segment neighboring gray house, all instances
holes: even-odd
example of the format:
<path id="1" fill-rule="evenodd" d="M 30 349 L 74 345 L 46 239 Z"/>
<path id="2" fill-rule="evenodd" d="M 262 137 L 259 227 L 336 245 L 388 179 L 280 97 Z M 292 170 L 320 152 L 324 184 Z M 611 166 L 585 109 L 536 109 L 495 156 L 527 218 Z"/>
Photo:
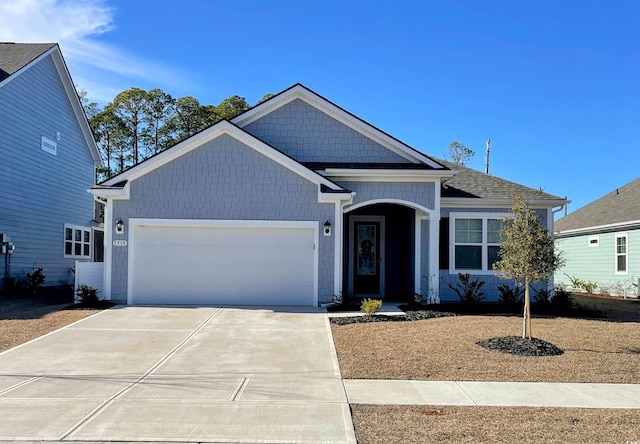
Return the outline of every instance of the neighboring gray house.
<path id="1" fill-rule="evenodd" d="M 95 168 L 100 162 L 100 157 L 73 84 L 57 44 L 34 44 L 0 43 L 0 234 L 16 247 L 12 255 L 0 254 L 0 277 L 22 278 L 36 267 L 43 267 L 47 285 L 73 284 L 73 268 L 76 260 L 92 260 L 95 246 L 102 247 L 102 236 L 95 232 L 94 213 L 94 198 L 85 191 L 95 185 Z"/>
<path id="2" fill-rule="evenodd" d="M 558 249 L 564 252 L 566 265 L 555 274 L 556 282 L 572 287 L 571 278 L 596 283 L 599 287 L 596 292 L 627 295 L 637 295 L 637 285 L 640 275 L 640 177 L 556 221 L 555 228 Z"/>
<path id="3" fill-rule="evenodd" d="M 468 272 L 487 281 L 488 299 L 496 298 L 495 288 L 498 283 L 490 266 L 496 255 L 501 218 L 509 213 L 514 191 L 523 194 L 534 204 L 547 226 L 553 227 L 552 208 L 566 204 L 566 200 L 466 168 L 460 168 L 423 154 L 355 116 L 298 83 L 230 121 L 221 122 L 91 189 L 93 194 L 106 201 L 105 224 L 105 296 L 128 304 L 286 304 L 314 306 L 329 302 L 338 294 L 411 300 L 415 292 L 437 301 L 457 298 L 446 284 L 456 282 L 458 272 Z"/>

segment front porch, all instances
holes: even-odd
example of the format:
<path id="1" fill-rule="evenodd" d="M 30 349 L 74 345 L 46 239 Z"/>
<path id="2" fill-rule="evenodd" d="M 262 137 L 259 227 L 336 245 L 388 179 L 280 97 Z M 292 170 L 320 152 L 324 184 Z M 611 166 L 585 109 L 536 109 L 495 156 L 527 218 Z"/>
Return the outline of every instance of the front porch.
<path id="1" fill-rule="evenodd" d="M 345 210 L 343 216 L 344 235 L 342 242 L 342 294 L 357 298 L 377 298 L 385 301 L 406 302 L 413 301 L 416 293 L 420 294 L 426 299 L 429 294 L 437 295 L 437 279 L 429 279 L 430 257 L 438 257 L 438 238 L 436 233 L 434 243 L 430 242 L 430 231 L 438 227 L 438 222 L 430 224 L 432 216 L 427 209 L 409 202 L 379 202 L 381 203 L 361 204 Z"/>

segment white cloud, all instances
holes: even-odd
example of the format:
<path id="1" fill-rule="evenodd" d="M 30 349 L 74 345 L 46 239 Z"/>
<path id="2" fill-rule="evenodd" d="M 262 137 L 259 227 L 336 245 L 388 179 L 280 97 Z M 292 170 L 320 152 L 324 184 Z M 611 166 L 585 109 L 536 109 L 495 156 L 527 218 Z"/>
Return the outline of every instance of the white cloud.
<path id="1" fill-rule="evenodd" d="M 154 84 L 158 87 L 171 86 L 179 77 L 183 87 L 185 75 L 179 75 L 174 69 L 133 54 L 120 48 L 97 41 L 95 37 L 115 29 L 113 9 L 108 7 L 103 0 L 0 0 L 0 41 L 29 42 L 55 42 L 59 43 L 74 80 L 78 86 L 87 90 L 90 99 L 105 102 L 111 100 L 116 93 L 141 82 Z"/>

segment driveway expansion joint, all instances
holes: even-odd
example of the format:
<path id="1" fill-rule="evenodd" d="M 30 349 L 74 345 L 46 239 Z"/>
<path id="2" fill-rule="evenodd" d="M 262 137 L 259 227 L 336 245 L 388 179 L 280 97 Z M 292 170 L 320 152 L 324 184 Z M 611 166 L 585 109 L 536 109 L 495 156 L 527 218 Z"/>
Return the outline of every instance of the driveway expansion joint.
<path id="1" fill-rule="evenodd" d="M 64 433 L 59 439 L 62 441 L 83 427 L 115 401 L 133 388 L 159 368 L 165 362 L 169 359 L 207 325 L 209 321 L 222 310 L 219 308 L 210 315 L 202 322 L 185 338 L 141 376 L 117 392 L 106 400 Z"/>

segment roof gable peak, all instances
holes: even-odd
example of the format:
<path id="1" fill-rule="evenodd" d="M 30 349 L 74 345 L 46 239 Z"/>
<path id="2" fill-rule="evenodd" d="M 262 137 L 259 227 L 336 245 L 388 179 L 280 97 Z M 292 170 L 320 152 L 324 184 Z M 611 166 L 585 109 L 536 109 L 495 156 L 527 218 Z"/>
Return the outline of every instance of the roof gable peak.
<path id="1" fill-rule="evenodd" d="M 344 109 L 300 83 L 296 83 L 290 87 L 232 119 L 232 122 L 242 128 L 268 114 L 297 99 L 301 100 L 315 108 L 395 153 L 416 164 L 426 164 L 435 169 L 448 169 L 446 167 L 427 156 Z"/>

